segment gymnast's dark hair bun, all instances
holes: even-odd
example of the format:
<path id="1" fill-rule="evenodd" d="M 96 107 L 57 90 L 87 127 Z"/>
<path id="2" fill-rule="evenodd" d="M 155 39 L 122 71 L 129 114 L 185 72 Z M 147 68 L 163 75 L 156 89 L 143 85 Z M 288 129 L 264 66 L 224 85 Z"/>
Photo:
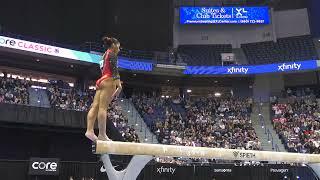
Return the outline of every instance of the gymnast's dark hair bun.
<path id="1" fill-rule="evenodd" d="M 118 44 L 119 42 L 116 38 L 104 36 L 102 39 L 103 43 L 104 43 L 104 47 L 106 48 L 110 48 L 112 45 L 113 44 Z"/>

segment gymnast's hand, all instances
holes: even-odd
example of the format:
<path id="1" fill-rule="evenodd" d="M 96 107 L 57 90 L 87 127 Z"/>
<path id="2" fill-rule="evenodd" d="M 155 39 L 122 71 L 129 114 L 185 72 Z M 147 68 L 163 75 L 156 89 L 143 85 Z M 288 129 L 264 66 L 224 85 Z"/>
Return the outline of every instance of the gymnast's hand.
<path id="1" fill-rule="evenodd" d="M 113 97 L 116 98 L 118 97 L 122 90 L 121 80 L 120 82 L 120 80 L 116 80 L 115 82 L 116 88 L 115 93 L 114 91 Z"/>
<path id="2" fill-rule="evenodd" d="M 122 85 L 120 79 L 116 79 L 118 80 L 115 80 L 115 84 L 117 89 L 120 89 L 121 92 L 122 88 Z"/>

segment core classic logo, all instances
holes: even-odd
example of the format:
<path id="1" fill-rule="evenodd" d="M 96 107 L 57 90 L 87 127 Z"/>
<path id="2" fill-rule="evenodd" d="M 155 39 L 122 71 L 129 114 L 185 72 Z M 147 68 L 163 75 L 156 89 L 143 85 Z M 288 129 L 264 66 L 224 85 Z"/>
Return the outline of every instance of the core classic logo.
<path id="1" fill-rule="evenodd" d="M 289 172 L 289 169 L 275 169 L 271 168 L 270 171 L 272 173 L 285 173 Z"/>
<path id="2" fill-rule="evenodd" d="M 295 70 L 300 70 L 301 66 L 302 65 L 297 63 L 289 64 L 284 63 L 278 66 L 278 71 Z"/>
<path id="3" fill-rule="evenodd" d="M 34 52 L 42 52 L 51 54 L 52 53 L 58 54 L 60 52 L 59 48 L 46 45 L 42 44 L 35 43 L 21 40 L 9 38 L 1 36 L 0 37 L 0 46 L 9 47 L 9 48 L 12 47 L 12 48 L 24 50 Z"/>
<path id="4" fill-rule="evenodd" d="M 249 69 L 250 68 L 240 67 L 229 67 L 231 68 L 227 68 L 227 72 L 231 74 L 236 73 L 238 73 L 247 74 L 247 73 Z"/>
<path id="5" fill-rule="evenodd" d="M 57 163 L 55 162 L 33 162 L 32 164 L 32 168 L 36 170 L 41 169 L 39 170 L 44 170 L 48 172 L 49 170 L 49 172 L 53 172 L 57 171 Z"/>
<path id="6" fill-rule="evenodd" d="M 161 174 L 164 173 L 169 173 L 174 174 L 176 170 L 176 168 L 168 167 L 164 167 L 162 166 L 158 168 L 157 167 L 157 171 L 156 169 L 157 173 Z"/>
<path id="7" fill-rule="evenodd" d="M 256 157 L 255 153 L 243 153 L 238 151 L 234 151 L 233 154 L 234 157 L 237 158 L 250 158 L 251 159 Z"/>
<path id="8" fill-rule="evenodd" d="M 32 175 L 58 175 L 59 173 L 59 159 L 53 158 L 31 158 L 30 161 L 29 170 L 29 174 Z"/>
<path id="9" fill-rule="evenodd" d="M 15 46 L 16 43 L 15 40 L 11 39 L 7 39 L 2 37 L 0 37 L 0 45 L 6 45 Z"/>

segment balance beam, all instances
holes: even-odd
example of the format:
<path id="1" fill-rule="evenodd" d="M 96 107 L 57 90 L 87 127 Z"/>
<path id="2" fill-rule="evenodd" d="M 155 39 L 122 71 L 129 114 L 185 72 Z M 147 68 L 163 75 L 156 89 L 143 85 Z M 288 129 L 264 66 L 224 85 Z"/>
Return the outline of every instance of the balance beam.
<path id="1" fill-rule="evenodd" d="M 312 154 L 293 153 L 281 152 L 260 151 L 248 150 L 227 149 L 219 148 L 194 147 L 188 146 L 165 145 L 159 144 L 133 143 L 124 142 L 107 141 L 96 141 L 92 146 L 93 153 L 98 154 L 106 154 L 129 155 L 139 155 L 162 156 L 194 158 L 220 159 L 224 160 L 261 161 L 266 161 L 300 163 L 320 163 L 320 155 Z"/>

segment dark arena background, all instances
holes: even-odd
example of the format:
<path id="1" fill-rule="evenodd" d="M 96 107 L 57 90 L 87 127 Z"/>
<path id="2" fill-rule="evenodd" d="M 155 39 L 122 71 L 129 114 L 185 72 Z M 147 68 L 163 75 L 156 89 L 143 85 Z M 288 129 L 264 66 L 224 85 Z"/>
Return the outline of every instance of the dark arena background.
<path id="1" fill-rule="evenodd" d="M 320 180 L 320 77 L 319 73 L 320 61 L 320 1 L 316 0 L 104 0 L 1 0 L 0 5 L 0 180 L 116 180 L 121 179 L 136 180 Z M 88 112 L 92 106 L 96 89 L 96 80 L 102 76 L 99 64 L 106 49 L 101 40 L 104 35 L 117 38 L 120 43 L 117 66 L 119 70 L 122 87 L 121 94 L 109 104 L 107 111 L 107 136 L 115 142 L 122 141 L 129 148 L 134 144 L 161 145 L 163 156 L 153 155 L 144 167 L 130 166 L 137 154 L 120 155 L 114 152 L 110 157 L 113 166 L 106 164 L 103 157 L 109 157 L 106 153 L 93 153 L 99 148 L 85 136 Z M 203 158 L 191 157 L 193 151 L 186 157 L 180 148 L 181 156 L 166 156 L 166 147 L 185 146 L 201 152 L 222 148 L 221 154 Z M 273 153 L 274 156 L 259 157 L 264 153 Z M 112 176 L 112 170 L 116 170 L 116 176 Z M 94 132 L 99 132 L 97 123 Z"/>

